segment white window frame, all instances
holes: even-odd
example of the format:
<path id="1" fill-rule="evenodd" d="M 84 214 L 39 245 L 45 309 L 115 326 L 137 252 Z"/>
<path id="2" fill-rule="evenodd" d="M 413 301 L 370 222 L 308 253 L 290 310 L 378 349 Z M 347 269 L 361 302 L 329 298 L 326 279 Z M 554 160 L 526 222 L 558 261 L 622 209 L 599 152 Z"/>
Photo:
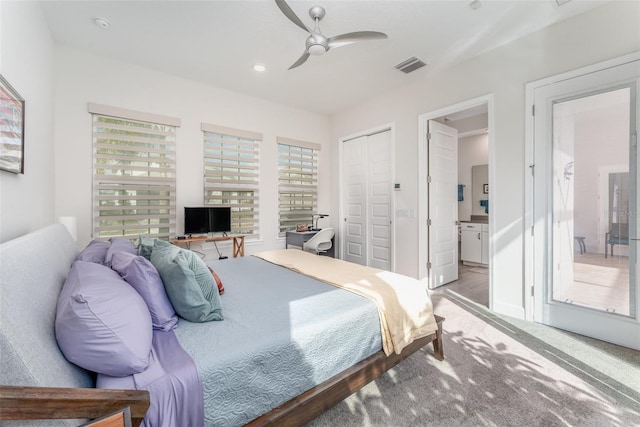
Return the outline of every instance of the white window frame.
<path id="1" fill-rule="evenodd" d="M 317 211 L 318 201 L 318 180 L 320 144 L 313 143 L 285 138 L 277 136 L 278 156 L 278 176 L 279 236 L 284 237 L 287 231 L 295 229 L 298 223 L 309 224 Z"/>
<path id="2" fill-rule="evenodd" d="M 181 125 L 180 119 L 90 103 L 87 111 L 92 114 L 93 144 L 92 237 L 96 239 L 107 239 L 111 237 L 123 237 L 135 240 L 142 234 L 161 239 L 168 240 L 174 236 L 176 231 L 176 128 Z"/>
<path id="3" fill-rule="evenodd" d="M 259 164 L 260 158 L 259 153 L 260 143 L 264 136 L 260 133 L 210 124 L 202 123 L 204 164 L 203 169 L 203 200 L 205 206 L 231 206 L 232 222 L 232 233 L 244 235 L 251 239 L 259 239 Z"/>

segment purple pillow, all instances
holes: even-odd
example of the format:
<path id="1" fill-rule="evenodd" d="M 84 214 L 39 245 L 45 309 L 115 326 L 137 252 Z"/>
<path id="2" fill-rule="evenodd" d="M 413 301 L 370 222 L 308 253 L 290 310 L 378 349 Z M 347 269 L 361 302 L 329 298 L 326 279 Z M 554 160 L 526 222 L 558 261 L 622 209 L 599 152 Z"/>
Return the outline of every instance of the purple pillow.
<path id="1" fill-rule="evenodd" d="M 55 332 L 58 345 L 67 359 L 71 362 L 85 369 L 111 376 L 120 377 L 144 371 L 148 367 L 153 333 L 150 314 L 142 297 L 114 271 L 100 264 L 81 261 L 75 261 L 58 298 L 56 310 Z"/>
<path id="2" fill-rule="evenodd" d="M 154 329 L 166 331 L 173 329 L 177 325 L 178 319 L 174 309 L 169 300 L 162 281 L 156 268 L 144 257 L 135 255 L 120 251 L 113 254 L 111 262 L 111 268 L 120 274 L 120 276 L 140 294 L 146 303 L 150 312 L 153 326 Z"/>
<path id="3" fill-rule="evenodd" d="M 98 240 L 93 240 L 80 252 L 76 258 L 76 260 L 86 261 L 100 264 L 104 264 L 106 255 L 108 250 L 110 246 L 109 242 Z"/>
<path id="4" fill-rule="evenodd" d="M 110 243 L 110 246 L 106 254 L 104 265 L 111 268 L 111 264 L 112 258 L 114 253 L 121 251 L 132 254 L 137 255 L 137 248 L 129 239 L 121 237 L 113 237 L 109 239 Z"/>

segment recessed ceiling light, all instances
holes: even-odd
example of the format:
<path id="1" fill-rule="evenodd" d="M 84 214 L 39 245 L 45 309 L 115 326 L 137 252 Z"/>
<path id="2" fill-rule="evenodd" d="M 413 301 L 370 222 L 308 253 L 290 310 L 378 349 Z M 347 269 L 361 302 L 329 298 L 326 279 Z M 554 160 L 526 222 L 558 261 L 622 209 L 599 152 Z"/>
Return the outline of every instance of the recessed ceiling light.
<path id="1" fill-rule="evenodd" d="M 111 25 L 111 22 L 105 18 L 99 17 L 94 17 L 93 20 L 94 24 L 99 27 L 105 30 L 109 29 Z"/>
<path id="2" fill-rule="evenodd" d="M 258 63 L 257 63 L 253 65 L 253 69 L 258 72 L 262 72 L 266 71 L 266 66 L 262 64 Z"/>
<path id="3" fill-rule="evenodd" d="M 480 0 L 475 0 L 469 3 L 469 7 L 473 9 L 474 10 L 476 10 L 482 7 L 482 2 L 481 4 Z"/>

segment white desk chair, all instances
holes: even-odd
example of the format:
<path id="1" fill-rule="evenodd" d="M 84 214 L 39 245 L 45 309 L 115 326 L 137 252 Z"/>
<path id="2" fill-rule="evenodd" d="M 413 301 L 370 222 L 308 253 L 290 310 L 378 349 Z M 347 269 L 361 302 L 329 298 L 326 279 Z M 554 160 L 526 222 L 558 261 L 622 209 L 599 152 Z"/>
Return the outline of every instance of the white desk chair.
<path id="1" fill-rule="evenodd" d="M 306 242 L 303 245 L 303 250 L 319 255 L 319 254 L 327 252 L 332 246 L 332 239 L 334 236 L 334 228 L 324 228 L 317 233 Z"/>

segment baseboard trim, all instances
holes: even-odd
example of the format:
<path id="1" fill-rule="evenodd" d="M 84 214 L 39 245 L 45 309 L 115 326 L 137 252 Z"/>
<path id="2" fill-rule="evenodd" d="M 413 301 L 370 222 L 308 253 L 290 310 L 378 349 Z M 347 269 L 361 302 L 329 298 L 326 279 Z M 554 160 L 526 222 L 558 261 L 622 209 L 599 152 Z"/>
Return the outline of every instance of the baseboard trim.
<path id="1" fill-rule="evenodd" d="M 521 320 L 525 320 L 525 311 L 524 307 L 511 304 L 499 301 L 494 301 L 492 307 L 492 311 L 496 312 L 496 313 L 516 318 Z"/>

